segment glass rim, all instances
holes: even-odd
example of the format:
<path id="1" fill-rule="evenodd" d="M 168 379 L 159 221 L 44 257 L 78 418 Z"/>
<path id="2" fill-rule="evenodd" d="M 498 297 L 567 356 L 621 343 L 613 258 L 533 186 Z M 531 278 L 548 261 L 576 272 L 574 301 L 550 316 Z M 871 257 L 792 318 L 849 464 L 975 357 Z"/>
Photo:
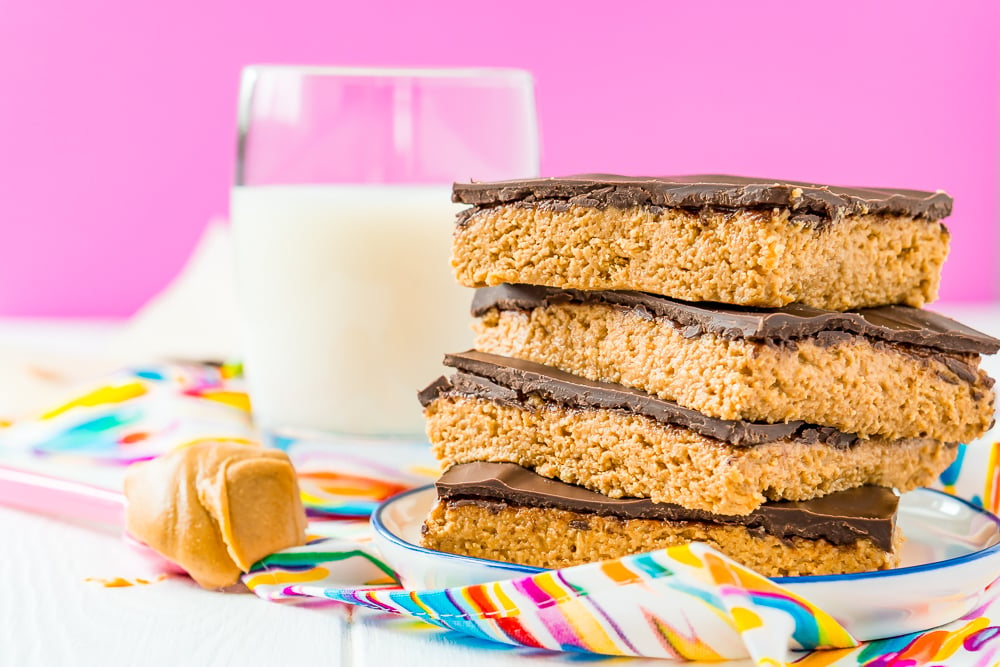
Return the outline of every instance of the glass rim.
<path id="1" fill-rule="evenodd" d="M 331 82 L 341 79 L 345 82 L 353 80 L 360 82 L 367 80 L 395 85 L 419 87 L 422 81 L 433 82 L 429 87 L 452 85 L 456 87 L 487 88 L 497 87 L 512 92 L 527 95 L 534 114 L 534 78 L 531 72 L 524 69 L 508 67 L 399 67 L 278 64 L 259 63 L 246 65 L 241 68 L 237 113 L 237 151 L 234 184 L 238 186 L 245 185 L 245 161 L 247 141 L 250 129 L 254 92 L 259 82 L 270 80 L 277 84 L 282 76 L 300 78 L 315 77 L 317 84 L 325 77 Z M 538 140 L 537 127 L 534 132 L 533 147 L 537 164 Z"/>
<path id="2" fill-rule="evenodd" d="M 355 78 L 414 79 L 506 79 L 526 84 L 534 81 L 530 71 L 524 69 L 508 67 L 429 67 L 358 66 L 279 64 L 247 64 L 240 72 L 244 75 L 251 73 L 286 73 L 313 76 Z"/>

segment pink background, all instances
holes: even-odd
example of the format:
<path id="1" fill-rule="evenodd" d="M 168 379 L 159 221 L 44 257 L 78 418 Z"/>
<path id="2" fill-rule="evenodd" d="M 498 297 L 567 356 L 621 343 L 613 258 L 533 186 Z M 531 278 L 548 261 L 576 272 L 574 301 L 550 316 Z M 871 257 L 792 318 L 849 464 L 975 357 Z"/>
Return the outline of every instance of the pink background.
<path id="1" fill-rule="evenodd" d="M 242 65 L 257 62 L 394 65 L 523 67 L 535 73 L 543 137 L 543 172 L 549 175 L 585 171 L 653 174 L 716 171 L 851 184 L 946 189 L 956 198 L 951 259 L 946 267 L 943 295 L 948 300 L 984 300 L 996 298 L 1000 3 L 994 1 L 858 0 L 818 3 L 791 1 L 558 3 L 536 0 L 411 2 L 300 0 L 265 3 L 225 0 L 174 0 L 170 2 L 35 0 L 0 1 L 0 315 L 127 315 L 175 275 L 210 217 L 226 215 L 233 160 L 238 73 Z"/>

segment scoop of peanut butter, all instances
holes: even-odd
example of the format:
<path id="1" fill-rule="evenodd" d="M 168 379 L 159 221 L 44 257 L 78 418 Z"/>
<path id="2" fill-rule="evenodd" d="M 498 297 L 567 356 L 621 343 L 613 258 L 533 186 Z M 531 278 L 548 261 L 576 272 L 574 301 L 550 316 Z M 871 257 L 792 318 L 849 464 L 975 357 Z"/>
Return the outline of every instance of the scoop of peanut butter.
<path id="1" fill-rule="evenodd" d="M 177 450 L 158 458 L 130 466 L 125 479 L 126 527 L 130 534 L 185 570 L 204 588 L 222 588 L 233 584 L 258 560 L 281 549 L 304 544 L 306 523 L 295 472 L 286 454 L 278 450 L 227 442 L 206 442 Z"/>

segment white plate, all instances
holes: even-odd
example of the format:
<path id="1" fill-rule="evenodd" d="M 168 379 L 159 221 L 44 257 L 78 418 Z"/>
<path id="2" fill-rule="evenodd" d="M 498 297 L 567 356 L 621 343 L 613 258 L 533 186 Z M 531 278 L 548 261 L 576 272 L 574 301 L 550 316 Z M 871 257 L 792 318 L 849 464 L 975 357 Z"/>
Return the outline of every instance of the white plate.
<path id="1" fill-rule="evenodd" d="M 901 554 L 902 566 L 891 570 L 842 575 L 775 578 L 779 583 L 830 613 L 860 640 L 870 640 L 926 630 L 957 619 L 975 608 L 985 588 L 1000 575 L 1000 518 L 957 498 L 930 489 L 918 489 L 901 497 L 897 522 L 907 540 Z M 528 576 L 542 569 L 439 552 L 418 546 L 421 527 L 436 498 L 433 486 L 410 490 L 383 503 L 372 516 L 376 543 L 388 563 L 400 576 L 406 588 L 427 589 L 454 587 Z"/>

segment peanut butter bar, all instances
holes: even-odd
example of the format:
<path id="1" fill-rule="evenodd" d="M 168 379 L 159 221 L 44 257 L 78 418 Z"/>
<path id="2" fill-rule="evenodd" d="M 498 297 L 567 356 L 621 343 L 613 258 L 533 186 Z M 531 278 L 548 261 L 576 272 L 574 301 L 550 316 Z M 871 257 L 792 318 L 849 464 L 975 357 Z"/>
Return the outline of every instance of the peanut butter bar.
<path id="1" fill-rule="evenodd" d="M 550 480 L 511 463 L 468 463 L 449 468 L 437 483 L 439 499 L 423 526 L 423 545 L 440 551 L 547 568 L 557 568 L 618 557 L 696 541 L 705 542 L 766 576 L 837 574 L 890 568 L 897 564 L 901 537 L 894 521 L 898 498 L 890 489 L 868 486 L 832 494 L 813 501 L 768 503 L 748 516 L 731 517 L 638 499 L 612 499 L 576 486 Z"/>
<path id="2" fill-rule="evenodd" d="M 524 285 L 505 285 L 477 290 L 473 303 L 477 350 L 534 361 L 589 379 L 622 384 L 721 419 L 775 423 L 801 420 L 865 437 L 882 436 L 889 439 L 926 438 L 958 443 L 980 438 L 993 424 L 994 382 L 979 368 L 980 354 L 993 354 L 1000 348 L 1000 341 L 933 312 L 902 306 L 888 306 L 841 313 L 794 304 L 778 309 L 752 309 L 708 303 L 686 303 L 647 293 L 567 290 Z"/>
<path id="3" fill-rule="evenodd" d="M 515 463 L 550 478 L 577 485 L 611 498 L 634 497 L 727 515 L 748 515 L 769 500 L 805 500 L 864 485 L 896 487 L 904 491 L 931 483 L 954 460 L 957 448 L 932 438 L 868 438 L 800 421 L 772 424 L 714 418 L 633 388 L 583 378 L 534 362 L 473 351 L 446 356 L 445 363 L 459 371 L 449 378 L 440 378 L 420 393 L 434 454 L 446 466 L 479 461 Z"/>
<path id="4" fill-rule="evenodd" d="M 796 301 L 817 308 L 837 310 L 892 304 L 922 305 L 936 298 L 941 266 L 948 252 L 948 231 L 939 221 L 950 214 L 953 200 L 945 193 L 876 188 L 851 188 L 732 176 L 630 177 L 607 175 L 580 176 L 454 185 L 453 200 L 471 206 L 461 213 L 454 238 L 452 263 L 460 283 L 474 288 L 513 282 L 585 290 L 639 290 L 689 301 L 711 301 L 759 307 L 780 307 Z"/>

